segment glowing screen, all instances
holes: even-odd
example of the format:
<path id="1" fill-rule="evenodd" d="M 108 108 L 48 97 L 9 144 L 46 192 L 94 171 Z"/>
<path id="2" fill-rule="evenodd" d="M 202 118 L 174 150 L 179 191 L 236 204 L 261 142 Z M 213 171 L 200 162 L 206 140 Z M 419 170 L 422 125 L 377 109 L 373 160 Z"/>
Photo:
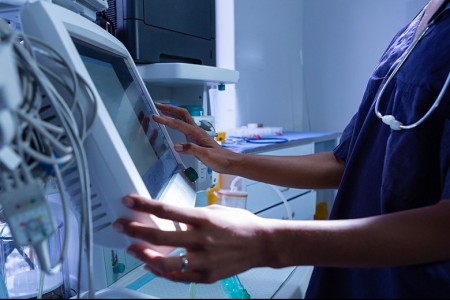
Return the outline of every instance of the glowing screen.
<path id="1" fill-rule="evenodd" d="M 104 104 L 148 190 L 153 198 L 158 198 L 161 192 L 172 176 L 177 170 L 178 164 L 158 123 L 154 122 L 151 117 L 154 111 L 151 101 L 144 93 L 141 86 L 136 79 L 136 75 L 132 70 L 129 61 L 125 58 L 88 45 L 74 39 L 75 44 L 86 67 L 102 99 Z"/>

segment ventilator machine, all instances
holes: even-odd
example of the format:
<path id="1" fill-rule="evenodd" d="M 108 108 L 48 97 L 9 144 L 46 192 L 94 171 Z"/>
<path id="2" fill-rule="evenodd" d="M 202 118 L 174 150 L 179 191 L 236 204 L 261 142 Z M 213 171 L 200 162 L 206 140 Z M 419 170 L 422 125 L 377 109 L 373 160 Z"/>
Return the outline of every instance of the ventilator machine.
<path id="1" fill-rule="evenodd" d="M 125 248 L 134 241 L 112 229 L 111 224 L 119 217 L 133 218 L 149 225 L 169 230 L 183 230 L 183 225 L 151 216 L 135 213 L 122 205 L 121 200 L 126 194 L 135 193 L 148 198 L 184 207 L 195 206 L 195 182 L 198 176 L 195 170 L 186 166 L 174 150 L 172 141 L 166 129 L 153 121 L 151 116 L 158 113 L 146 87 L 129 52 L 121 42 L 90 19 L 97 6 L 108 7 L 104 1 L 30 1 L 20 9 L 20 31 L 0 18 L 0 154 L 1 254 L 0 261 L 4 298 L 31 298 L 54 293 L 58 298 L 81 297 L 95 298 L 103 295 L 99 291 L 142 263 L 125 255 Z M 85 2 L 96 4 L 82 6 L 92 9 L 76 12 L 67 8 Z M 136 298 L 136 294 L 122 294 L 115 292 L 125 298 Z M 157 248 L 164 253 L 171 253 L 174 248 Z"/>

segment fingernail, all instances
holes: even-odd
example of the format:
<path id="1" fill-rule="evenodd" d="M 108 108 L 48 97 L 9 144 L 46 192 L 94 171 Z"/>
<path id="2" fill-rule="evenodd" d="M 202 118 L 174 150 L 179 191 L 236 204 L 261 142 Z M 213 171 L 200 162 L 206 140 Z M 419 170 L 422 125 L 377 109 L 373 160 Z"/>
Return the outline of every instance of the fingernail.
<path id="1" fill-rule="evenodd" d="M 174 147 L 175 150 L 178 151 L 183 151 L 183 145 L 179 144 L 175 144 Z"/>
<path id="2" fill-rule="evenodd" d="M 124 226 L 120 223 L 116 222 L 112 224 L 113 229 L 119 232 L 124 232 Z"/>
<path id="3" fill-rule="evenodd" d="M 123 204 L 127 207 L 131 208 L 135 206 L 135 201 L 132 199 L 128 197 L 125 197 L 123 200 Z"/>

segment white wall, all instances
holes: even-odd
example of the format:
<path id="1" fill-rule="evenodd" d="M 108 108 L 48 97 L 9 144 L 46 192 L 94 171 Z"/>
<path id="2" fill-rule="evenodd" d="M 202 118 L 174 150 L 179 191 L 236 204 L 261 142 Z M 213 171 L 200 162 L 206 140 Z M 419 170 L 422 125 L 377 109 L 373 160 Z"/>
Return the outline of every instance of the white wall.
<path id="1" fill-rule="evenodd" d="M 217 67 L 235 70 L 235 38 L 234 5 L 234 0 L 215 0 L 216 14 L 216 63 Z M 233 83 L 225 86 L 225 91 L 211 90 L 211 112 L 215 117 L 215 125 L 216 131 L 225 131 L 226 129 L 238 127 L 237 102 L 235 89 L 236 87 Z"/>
<path id="2" fill-rule="evenodd" d="M 306 87 L 304 103 L 309 108 L 304 111 L 304 120 L 309 121 L 311 129 L 315 131 L 342 131 L 350 118 L 356 112 L 365 89 L 369 77 L 379 59 L 394 35 L 399 29 L 413 18 L 428 1 L 424 0 L 304 0 L 303 31 L 305 87 Z"/>
<path id="3" fill-rule="evenodd" d="M 244 1 L 235 1 L 235 46 L 236 68 L 240 73 L 240 80 L 236 86 L 238 119 L 241 125 L 260 122 L 267 126 L 282 126 L 286 130 L 300 129 L 302 125 L 302 70 L 300 56 L 300 52 L 302 44 L 302 26 L 303 2 L 298 0 L 246 0 Z"/>
<path id="4" fill-rule="evenodd" d="M 414 17 L 427 0 L 243 0 L 234 2 L 234 49 L 235 69 L 240 72 L 240 79 L 235 88 L 236 105 L 221 112 L 221 120 L 235 116 L 230 126 L 238 126 L 259 122 L 267 126 L 283 126 L 284 130 L 342 131 L 359 104 L 368 78 L 375 65 L 391 38 L 400 28 Z M 218 24 L 217 31 L 223 29 L 225 25 Z"/>

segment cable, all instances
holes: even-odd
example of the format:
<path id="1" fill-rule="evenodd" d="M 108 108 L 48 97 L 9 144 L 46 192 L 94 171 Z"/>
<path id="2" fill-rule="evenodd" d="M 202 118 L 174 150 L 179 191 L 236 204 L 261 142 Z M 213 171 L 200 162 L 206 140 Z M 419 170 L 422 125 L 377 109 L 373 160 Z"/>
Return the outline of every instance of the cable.
<path id="1" fill-rule="evenodd" d="M 59 260 L 54 266 L 46 265 L 40 266 L 48 274 L 54 274 L 59 271 L 64 261 L 69 233 L 68 227 L 68 200 L 66 200 L 62 171 L 74 165 L 79 176 L 81 210 L 80 215 L 80 241 L 79 272 L 81 271 L 82 251 L 86 247 L 88 270 L 89 298 L 94 298 L 93 265 L 93 246 L 90 180 L 87 161 L 83 146 L 83 142 L 90 132 L 97 112 L 97 101 L 89 85 L 66 61 L 60 54 L 51 47 L 40 41 L 10 30 L 4 26 L 0 26 L 0 39 L 3 45 L 8 45 L 14 49 L 14 54 L 23 93 L 23 105 L 16 111 L 20 124 L 17 128 L 17 133 L 12 147 L 22 159 L 22 163 L 17 170 L 0 172 L 1 180 L 0 193 L 9 191 L 40 178 L 44 179 L 52 176 L 56 177 L 63 208 L 63 217 L 65 225 L 64 234 L 64 239 Z M 70 82 L 55 73 L 53 69 L 66 69 Z M 48 251 L 40 244 L 35 246 L 38 251 Z M 79 98 L 82 92 L 87 103 L 82 104 Z M 64 91 L 69 94 L 63 98 L 59 91 Z M 40 118 L 43 114 L 50 115 L 47 120 Z M 46 171 L 42 169 L 43 164 L 50 168 Z M 78 283 L 80 284 L 81 273 L 79 273 Z M 78 291 L 78 296 L 81 290 L 79 284 Z M 56 65 L 48 65 L 49 61 Z M 46 62 L 40 63 L 40 59 Z"/>
<path id="2" fill-rule="evenodd" d="M 37 299 L 42 299 L 44 285 L 45 273 L 40 270 L 39 275 L 39 281 L 37 293 Z"/>
<path id="3" fill-rule="evenodd" d="M 230 190 L 232 191 L 236 191 L 237 189 L 236 185 L 239 180 L 243 180 L 243 177 L 237 176 L 231 181 L 230 186 Z"/>
<path id="4" fill-rule="evenodd" d="M 269 184 L 267 185 L 272 188 L 279 197 L 282 200 L 286 210 L 288 220 L 292 220 L 293 214 L 292 215 L 292 210 L 286 198 L 279 189 L 278 186 L 277 186 Z M 236 191 L 237 189 L 237 187 L 236 186 L 238 181 L 244 179 L 243 177 L 236 176 L 231 182 L 230 187 L 231 192 L 232 191 Z"/>
<path id="5" fill-rule="evenodd" d="M 269 184 L 269 185 L 276 193 L 283 202 L 284 205 L 286 210 L 287 216 L 287 217 L 291 221 L 293 216 L 291 208 L 286 198 L 279 189 L 278 186 L 272 185 Z"/>

